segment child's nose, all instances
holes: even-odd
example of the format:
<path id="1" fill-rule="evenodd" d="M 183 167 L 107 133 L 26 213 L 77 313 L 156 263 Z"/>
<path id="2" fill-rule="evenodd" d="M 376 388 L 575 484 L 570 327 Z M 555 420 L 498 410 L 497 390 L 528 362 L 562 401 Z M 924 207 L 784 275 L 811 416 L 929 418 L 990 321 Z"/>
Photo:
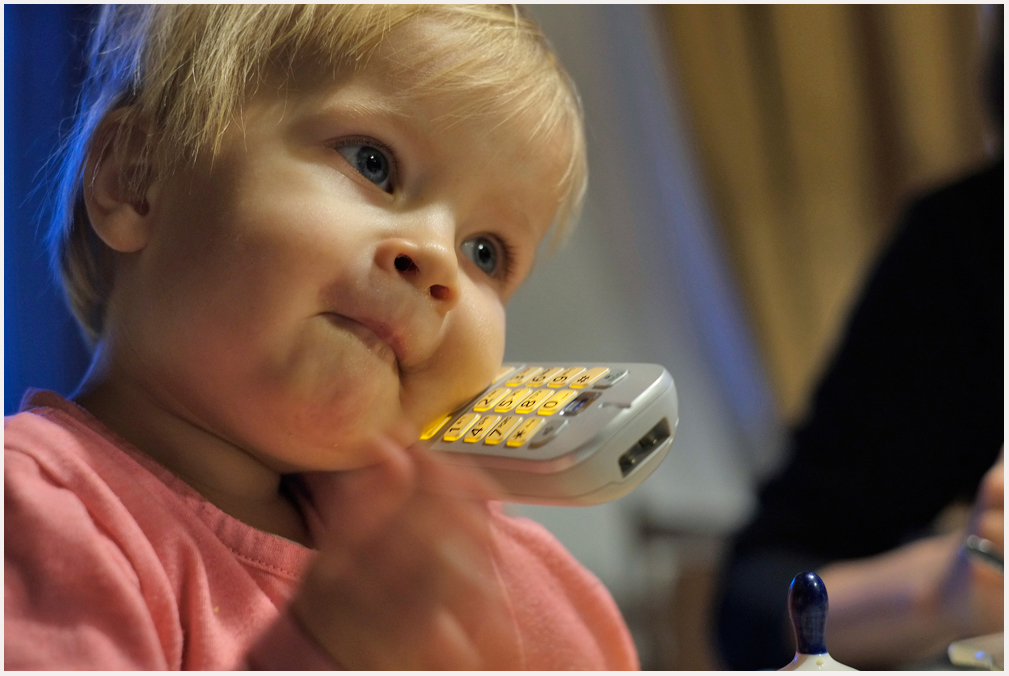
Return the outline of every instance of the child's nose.
<path id="1" fill-rule="evenodd" d="M 421 243 L 398 238 L 384 240 L 379 246 L 376 255 L 376 261 L 381 269 L 397 275 L 419 290 L 429 295 L 438 305 L 443 312 L 454 307 L 458 299 L 458 263 L 455 251 L 438 242 L 431 241 Z"/>

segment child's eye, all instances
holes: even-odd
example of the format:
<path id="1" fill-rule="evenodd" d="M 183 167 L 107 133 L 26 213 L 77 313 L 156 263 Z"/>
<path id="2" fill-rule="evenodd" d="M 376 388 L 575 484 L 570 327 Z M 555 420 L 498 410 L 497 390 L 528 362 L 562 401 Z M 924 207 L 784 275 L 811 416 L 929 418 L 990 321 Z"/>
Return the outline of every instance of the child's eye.
<path id="1" fill-rule="evenodd" d="M 463 253 L 474 262 L 477 267 L 490 276 L 498 278 L 503 278 L 507 277 L 510 260 L 510 252 L 505 244 L 496 238 L 485 235 L 478 235 L 464 241 L 460 247 Z"/>
<path id="2" fill-rule="evenodd" d="M 392 180 L 394 172 L 394 163 L 388 152 L 373 145 L 359 144 L 348 144 L 335 148 L 360 174 L 386 192 L 392 192 Z"/>

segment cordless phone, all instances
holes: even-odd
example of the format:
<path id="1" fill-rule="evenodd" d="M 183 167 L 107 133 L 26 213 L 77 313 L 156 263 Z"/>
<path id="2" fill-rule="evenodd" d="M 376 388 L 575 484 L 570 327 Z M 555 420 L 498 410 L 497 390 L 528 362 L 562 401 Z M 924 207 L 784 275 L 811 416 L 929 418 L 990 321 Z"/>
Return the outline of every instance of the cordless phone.
<path id="1" fill-rule="evenodd" d="M 658 467 L 671 448 L 678 421 L 678 403 L 674 382 L 664 367 L 652 364 L 608 363 L 506 363 L 488 388 L 464 406 L 431 422 L 421 433 L 421 442 L 440 452 L 447 462 L 480 466 L 504 489 L 506 501 L 550 505 L 590 505 L 611 501 L 630 492 Z"/>

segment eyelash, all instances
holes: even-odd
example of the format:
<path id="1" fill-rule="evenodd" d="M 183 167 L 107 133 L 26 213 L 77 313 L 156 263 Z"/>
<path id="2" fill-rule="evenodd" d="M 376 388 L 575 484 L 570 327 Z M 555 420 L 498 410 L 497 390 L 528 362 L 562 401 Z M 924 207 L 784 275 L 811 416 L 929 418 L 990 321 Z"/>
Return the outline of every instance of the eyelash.
<path id="1" fill-rule="evenodd" d="M 502 238 L 496 235 L 490 235 L 498 244 L 501 250 L 502 258 L 502 269 L 500 273 L 500 279 L 505 282 L 510 281 L 512 275 L 515 262 L 515 248 Z"/>
<path id="2" fill-rule="evenodd" d="M 399 162 L 395 151 L 388 145 L 374 138 L 365 136 L 354 136 L 339 139 L 333 142 L 332 147 L 336 150 L 347 147 L 359 145 L 372 147 L 380 151 L 385 155 L 390 167 L 389 188 L 389 195 L 395 192 L 399 183 Z M 356 167 L 351 167 L 356 171 Z"/>

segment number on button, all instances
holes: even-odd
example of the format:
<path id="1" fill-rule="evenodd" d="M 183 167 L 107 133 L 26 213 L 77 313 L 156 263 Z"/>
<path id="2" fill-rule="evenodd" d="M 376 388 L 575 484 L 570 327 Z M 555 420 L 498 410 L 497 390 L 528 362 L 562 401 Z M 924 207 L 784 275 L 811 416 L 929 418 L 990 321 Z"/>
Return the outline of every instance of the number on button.
<path id="1" fill-rule="evenodd" d="M 512 375 L 505 384 L 508 386 L 518 386 L 523 384 L 524 382 L 538 373 L 542 370 L 540 367 L 531 366 L 523 369 Z"/>
<path id="2" fill-rule="evenodd" d="M 495 388 L 489 392 L 476 403 L 473 407 L 473 411 L 486 411 L 493 407 L 498 401 L 509 392 L 509 388 Z"/>
<path id="3" fill-rule="evenodd" d="M 501 416 L 493 415 L 484 416 L 479 422 L 472 426 L 464 436 L 464 442 L 469 443 L 475 443 L 484 437 L 484 436 L 499 420 Z"/>
<path id="4" fill-rule="evenodd" d="M 548 400 L 541 405 L 537 412 L 540 415 L 551 415 L 561 408 L 565 404 L 577 393 L 573 390 L 561 390 L 552 394 Z"/>
<path id="5" fill-rule="evenodd" d="M 562 369 L 559 367 L 553 367 L 530 378 L 527 384 L 531 387 L 538 387 L 542 385 L 559 373 Z"/>
<path id="6" fill-rule="evenodd" d="M 491 429 L 484 440 L 484 445 L 497 445 L 524 419 L 520 416 L 506 416 Z"/>
<path id="7" fill-rule="evenodd" d="M 535 390 L 524 400 L 519 404 L 515 411 L 517 414 L 524 415 L 531 413 L 536 410 L 539 406 L 551 393 L 549 390 Z"/>
<path id="8" fill-rule="evenodd" d="M 532 390 L 527 388 L 523 388 L 506 395 L 504 399 L 501 400 L 495 408 L 495 412 L 508 412 L 512 409 L 529 394 Z"/>
<path id="9" fill-rule="evenodd" d="M 467 413 L 456 420 L 445 433 L 443 437 L 443 441 L 450 442 L 455 441 L 461 437 L 468 429 L 480 416 L 475 413 Z"/>
<path id="10" fill-rule="evenodd" d="M 584 367 L 578 366 L 568 368 L 551 378 L 548 384 L 548 387 L 553 388 L 565 387 L 570 380 L 585 370 Z"/>

